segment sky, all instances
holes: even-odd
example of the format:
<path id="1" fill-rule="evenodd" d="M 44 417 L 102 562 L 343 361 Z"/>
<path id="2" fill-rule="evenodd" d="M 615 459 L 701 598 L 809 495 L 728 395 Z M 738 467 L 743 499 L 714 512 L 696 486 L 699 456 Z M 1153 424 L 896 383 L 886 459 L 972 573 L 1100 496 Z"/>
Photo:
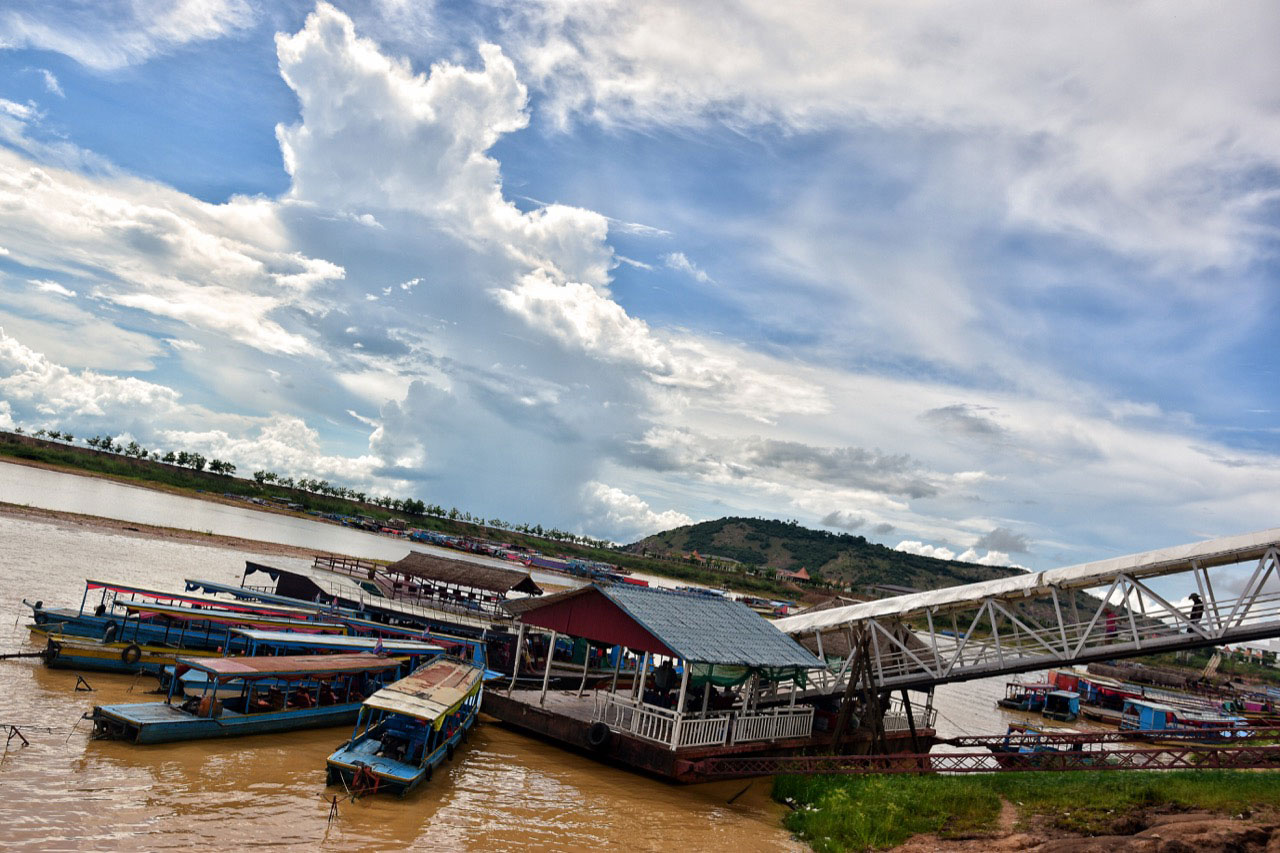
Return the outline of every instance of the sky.
<path id="1" fill-rule="evenodd" d="M 449 2 L 258 3 L 253 0 L 10 0 L 0 12 L 0 426 L 113 435 L 289 475 L 627 542 L 665 528 L 728 515 L 782 518 L 922 554 L 1041 569 L 1280 525 L 1280 427 L 1274 404 L 1279 364 L 1280 8 L 1268 3 L 869 3 Z"/>

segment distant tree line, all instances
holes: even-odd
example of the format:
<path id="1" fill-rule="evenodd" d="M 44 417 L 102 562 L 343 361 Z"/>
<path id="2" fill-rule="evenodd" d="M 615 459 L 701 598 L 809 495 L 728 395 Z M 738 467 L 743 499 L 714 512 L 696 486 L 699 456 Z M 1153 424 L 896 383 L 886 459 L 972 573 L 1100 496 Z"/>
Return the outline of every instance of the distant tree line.
<path id="1" fill-rule="evenodd" d="M 252 478 L 261 488 L 270 485 L 374 506 L 413 517 L 432 517 L 525 534 L 551 540 L 576 544 L 599 549 L 613 549 L 613 542 L 538 524 L 511 523 L 497 518 L 487 518 L 453 507 L 446 509 L 438 504 L 429 504 L 419 499 L 375 496 L 321 479 L 285 476 L 266 470 L 253 471 Z M 132 439 L 125 444 L 107 434 L 84 439 L 85 445 L 97 451 L 168 464 L 228 476 L 234 475 L 237 468 L 235 464 L 215 458 L 209 459 L 197 452 L 148 450 Z M 72 433 L 56 430 L 40 429 L 30 434 L 36 438 L 75 443 Z M 24 434 L 23 428 L 15 427 L 14 433 Z"/>

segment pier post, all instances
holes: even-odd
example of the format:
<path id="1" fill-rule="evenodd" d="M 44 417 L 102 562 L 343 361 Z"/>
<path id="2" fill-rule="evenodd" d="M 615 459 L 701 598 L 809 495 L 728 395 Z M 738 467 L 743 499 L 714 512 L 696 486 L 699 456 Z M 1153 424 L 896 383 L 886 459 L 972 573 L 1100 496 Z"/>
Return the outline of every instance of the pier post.
<path id="1" fill-rule="evenodd" d="M 671 746 L 673 750 L 678 748 L 684 714 L 684 707 L 690 675 L 691 663 L 686 659 L 683 663 L 683 671 L 678 699 L 676 706 L 676 716 L 673 722 L 673 730 Z"/>
<path id="2" fill-rule="evenodd" d="M 523 645 L 526 629 L 526 625 L 522 622 L 519 629 L 513 657 L 513 666 L 512 677 L 507 690 L 507 695 L 510 696 L 515 686 L 523 654 Z"/>
<path id="3" fill-rule="evenodd" d="M 539 703 L 540 707 L 545 705 L 545 699 L 548 687 L 550 672 L 554 655 L 557 632 L 553 630 L 551 633 L 546 656 L 546 662 Z"/>

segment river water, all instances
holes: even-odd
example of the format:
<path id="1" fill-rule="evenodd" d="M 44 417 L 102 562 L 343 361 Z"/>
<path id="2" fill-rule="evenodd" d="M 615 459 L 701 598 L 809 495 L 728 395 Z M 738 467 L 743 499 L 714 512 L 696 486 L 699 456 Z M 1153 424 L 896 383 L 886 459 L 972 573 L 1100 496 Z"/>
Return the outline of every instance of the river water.
<path id="1" fill-rule="evenodd" d="M 783 808 L 769 799 L 769 779 L 677 787 L 604 765 L 490 724 L 481 725 L 454 763 L 405 800 L 377 797 L 341 802 L 336 820 L 328 821 L 332 790 L 324 787 L 324 759 L 346 734 L 340 729 L 146 747 L 88 740 L 88 722 L 78 719 L 95 704 L 156 700 L 145 693 L 155 680 L 102 674 L 87 676 L 95 692 L 75 692 L 75 673 L 46 669 L 38 660 L 0 660 L 0 728 L 18 724 L 32 745 L 12 740 L 0 766 L 0 847 L 51 849 L 158 849 L 196 845 L 222 849 L 254 845 L 351 850 L 431 846 L 465 850 L 787 850 L 800 848 L 781 827 Z M 0 516 L 0 652 L 31 650 L 22 598 L 77 606 L 86 576 L 163 588 L 179 588 L 186 576 L 236 582 L 249 554 L 221 548 Z M 0 500 L 294 544 L 297 524 L 311 537 L 298 543 L 343 553 L 351 541 L 373 549 L 384 546 L 379 537 L 302 520 L 173 496 L 95 480 L 0 463 Z M 939 688 L 941 734 L 1000 732 L 1006 719 L 992 708 L 1003 687 L 998 679 Z M 313 528 L 329 529 L 336 538 L 319 543 Z M 387 547 L 403 549 L 404 543 L 386 539 Z"/>

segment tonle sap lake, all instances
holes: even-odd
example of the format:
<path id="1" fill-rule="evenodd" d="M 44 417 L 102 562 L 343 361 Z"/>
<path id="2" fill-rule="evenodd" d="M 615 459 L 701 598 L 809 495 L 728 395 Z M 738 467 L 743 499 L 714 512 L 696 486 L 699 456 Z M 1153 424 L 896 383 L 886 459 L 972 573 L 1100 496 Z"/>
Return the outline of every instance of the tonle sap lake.
<path id="1" fill-rule="evenodd" d="M 338 791 L 324 786 L 324 759 L 349 732 L 344 728 L 146 747 L 88 739 L 89 724 L 78 719 L 95 704 L 156 700 L 153 678 L 86 673 L 94 693 L 74 692 L 75 672 L 46 669 L 38 660 L 0 660 L 0 725 L 18 724 L 32 744 L 23 748 L 15 738 L 0 768 L 0 846 L 45 849 L 157 849 L 198 846 L 210 849 L 235 849 L 253 845 L 350 850 L 426 847 L 454 850 L 802 850 L 781 826 L 783 807 L 769 800 L 769 780 L 758 780 L 730 805 L 745 781 L 679 788 L 599 763 L 486 723 L 430 783 L 404 799 L 375 796 L 340 803 L 338 817 L 328 826 L 329 800 Z M 31 650 L 22 598 L 78 605 L 86 575 L 166 588 L 180 588 L 185 576 L 236 581 L 248 555 L 231 550 L 87 530 L 67 525 L 0 517 L 0 651 Z"/>
<path id="2" fill-rule="evenodd" d="M 19 725 L 32 744 L 25 748 L 14 738 L 0 768 L 0 847 L 51 849 L 158 849 L 199 845 L 221 850 L 261 844 L 285 848 L 394 849 L 417 845 L 469 850 L 729 849 L 739 851 L 804 849 L 780 826 L 784 808 L 769 799 L 769 779 L 677 787 L 608 766 L 489 724 L 482 724 L 455 761 L 407 799 L 376 797 L 340 802 L 338 817 L 329 825 L 329 801 L 337 791 L 324 787 L 324 758 L 348 734 L 344 728 L 147 747 L 88 739 L 89 724 L 78 719 L 94 705 L 155 700 L 153 679 L 88 673 L 94 692 L 75 692 L 75 672 L 47 669 L 38 660 L 0 660 L 0 726 Z M 86 576 L 162 588 L 179 588 L 187 576 L 236 582 L 250 554 L 217 547 L 134 536 L 50 521 L 0 517 L 0 652 L 36 650 L 25 627 L 30 613 L 22 598 L 77 606 Z M 190 499 L 100 480 L 0 463 L 0 501 L 368 556 L 384 545 L 402 557 L 407 543 L 316 522 Z M 940 687 L 938 729 L 942 734 L 1003 732 L 1006 719 L 992 704 L 1004 692 L 1002 679 Z"/>

